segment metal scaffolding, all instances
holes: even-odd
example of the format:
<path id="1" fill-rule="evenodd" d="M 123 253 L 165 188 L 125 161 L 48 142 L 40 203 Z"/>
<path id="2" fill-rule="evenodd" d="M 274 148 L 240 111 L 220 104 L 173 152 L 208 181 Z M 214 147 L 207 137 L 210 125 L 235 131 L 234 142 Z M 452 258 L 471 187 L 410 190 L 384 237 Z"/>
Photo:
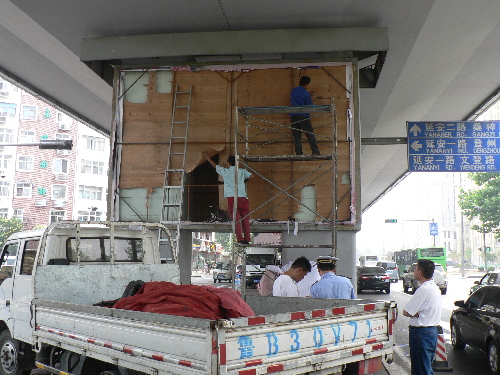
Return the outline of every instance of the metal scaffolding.
<path id="1" fill-rule="evenodd" d="M 265 214 L 290 199 L 297 202 L 320 218 L 324 222 L 330 222 L 332 244 L 314 245 L 250 245 L 254 247 L 309 248 L 331 248 L 335 257 L 337 253 L 337 237 L 336 233 L 337 215 L 337 125 L 335 105 L 332 97 L 332 103 L 328 105 L 302 106 L 298 107 L 285 106 L 277 107 L 236 107 L 236 130 L 234 136 L 234 149 L 236 160 L 235 166 L 236 170 L 235 177 L 235 202 L 232 215 L 232 232 L 235 236 L 237 223 L 236 216 L 237 209 L 238 171 L 240 162 L 251 172 L 264 180 L 280 192 L 249 213 L 248 217 L 280 196 L 286 196 L 275 205 L 263 213 Z M 260 147 L 267 146 L 275 143 L 288 142 L 291 137 L 291 124 L 283 124 L 268 120 L 266 116 L 277 114 L 290 114 L 293 113 L 308 113 L 315 114 L 310 118 L 327 117 L 328 121 L 321 125 L 315 127 L 315 129 L 331 126 L 332 130 L 331 136 L 316 133 L 312 133 L 318 138 L 331 142 L 331 153 L 324 155 L 251 155 L 252 151 Z M 287 187 L 283 188 L 250 166 L 251 163 L 274 162 L 291 161 L 297 162 L 324 161 L 320 165 Z M 322 216 L 315 207 L 309 207 L 297 199 L 294 195 L 307 185 L 323 176 L 331 170 L 332 175 L 332 213 L 326 217 Z M 233 241 L 232 255 L 234 272 L 236 276 L 236 261 L 239 255 L 243 260 L 243 269 L 241 283 L 241 290 L 245 295 L 246 279 L 246 246 L 240 245 Z M 329 166 L 321 174 L 313 179 L 307 179 L 325 166 Z M 267 138 L 265 142 L 254 141 L 259 137 L 265 135 Z M 244 128 L 239 123 L 240 116 L 245 119 Z M 291 193 L 291 189 L 300 187 L 295 193 Z M 244 154 L 239 151 L 244 144 Z M 250 133 L 257 128 L 257 133 Z M 269 139 L 273 134 L 276 139 Z M 239 218 L 241 222 L 246 218 Z"/>

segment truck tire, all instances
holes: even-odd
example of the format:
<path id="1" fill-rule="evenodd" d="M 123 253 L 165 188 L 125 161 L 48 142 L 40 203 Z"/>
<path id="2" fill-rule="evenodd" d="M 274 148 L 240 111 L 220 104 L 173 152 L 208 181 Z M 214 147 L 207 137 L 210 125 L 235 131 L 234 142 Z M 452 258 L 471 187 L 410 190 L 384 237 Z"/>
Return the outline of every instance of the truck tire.
<path id="1" fill-rule="evenodd" d="M 31 373 L 31 368 L 35 368 L 34 356 L 23 359 L 19 355 L 19 345 L 18 341 L 12 338 L 9 330 L 5 330 L 0 335 L 0 375 L 23 375 Z"/>

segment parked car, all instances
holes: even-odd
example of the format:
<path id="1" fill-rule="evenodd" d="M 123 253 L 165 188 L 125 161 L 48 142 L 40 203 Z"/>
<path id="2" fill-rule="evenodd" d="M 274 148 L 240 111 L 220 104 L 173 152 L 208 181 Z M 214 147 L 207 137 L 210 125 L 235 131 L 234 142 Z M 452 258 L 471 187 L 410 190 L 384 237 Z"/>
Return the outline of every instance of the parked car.
<path id="1" fill-rule="evenodd" d="M 479 281 L 475 281 L 473 286 L 470 288 L 469 295 L 476 291 L 478 289 L 486 285 L 500 285 L 500 281 L 499 274 L 498 272 L 489 272 L 483 276 Z"/>
<path id="2" fill-rule="evenodd" d="M 461 350 L 467 345 L 487 354 L 490 368 L 494 374 L 500 374 L 500 337 L 498 333 L 500 330 L 500 286 L 484 286 L 475 291 L 466 301 L 455 301 L 455 304 L 458 308 L 453 311 L 450 318 L 451 342 L 454 349 Z"/>
<path id="3" fill-rule="evenodd" d="M 409 289 L 411 289 L 413 293 L 417 290 L 420 285 L 418 281 L 414 279 L 414 275 L 413 274 L 417 263 L 413 263 L 407 271 L 405 269 L 405 275 L 403 279 L 403 289 L 405 293 L 408 293 Z M 444 270 L 441 264 L 435 263 L 435 269 L 433 277 L 434 282 L 438 286 L 441 291 L 443 295 L 447 293 L 447 285 L 448 281 Z"/>
<path id="4" fill-rule="evenodd" d="M 357 283 L 357 290 L 358 294 L 365 290 L 378 290 L 385 291 L 388 295 L 390 292 L 390 277 L 382 267 L 374 266 L 367 266 L 358 268 Z"/>
<path id="5" fill-rule="evenodd" d="M 381 261 L 377 263 L 377 266 L 384 268 L 387 274 L 389 275 L 391 282 L 397 283 L 399 279 L 399 270 L 397 266 L 396 262 L 388 261 Z"/>
<path id="6" fill-rule="evenodd" d="M 214 283 L 225 281 L 229 281 L 230 282 L 232 281 L 232 277 L 231 264 L 226 262 L 217 262 L 214 267 L 213 270 L 213 279 Z"/>

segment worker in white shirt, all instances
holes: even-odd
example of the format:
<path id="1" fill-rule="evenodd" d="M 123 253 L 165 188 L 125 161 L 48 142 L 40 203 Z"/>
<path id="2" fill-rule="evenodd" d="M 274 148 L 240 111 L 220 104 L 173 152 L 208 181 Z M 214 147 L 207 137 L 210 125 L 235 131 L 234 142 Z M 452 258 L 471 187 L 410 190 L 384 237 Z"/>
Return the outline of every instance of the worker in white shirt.
<path id="1" fill-rule="evenodd" d="M 296 259 L 291 265 L 290 269 L 280 275 L 275 281 L 273 287 L 273 296 L 294 297 L 299 297 L 300 295 L 299 289 L 297 283 L 303 279 L 307 273 L 311 272 L 311 265 L 306 257 L 303 256 Z"/>
<path id="2" fill-rule="evenodd" d="M 426 259 L 419 259 L 414 271 L 414 279 L 420 282 L 421 284 L 403 310 L 403 315 L 409 317 L 409 340 L 411 364 L 411 375 L 432 375 L 433 371 L 431 366 L 435 354 L 438 336 L 437 326 L 441 320 L 442 303 L 440 290 L 432 279 L 435 269 L 435 265 L 433 261 Z"/>

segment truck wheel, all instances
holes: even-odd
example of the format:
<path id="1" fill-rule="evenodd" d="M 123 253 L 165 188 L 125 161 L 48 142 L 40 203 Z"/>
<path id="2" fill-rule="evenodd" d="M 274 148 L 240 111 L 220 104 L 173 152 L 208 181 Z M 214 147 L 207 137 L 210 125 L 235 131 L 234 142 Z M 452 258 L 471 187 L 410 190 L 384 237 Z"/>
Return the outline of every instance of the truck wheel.
<path id="1" fill-rule="evenodd" d="M 213 282 L 216 283 L 217 283 L 217 279 L 213 279 Z"/>
<path id="2" fill-rule="evenodd" d="M 18 341 L 12 338 L 10 333 L 7 329 L 0 334 L 0 375 L 23 375 L 24 371 L 29 368 L 29 364 L 27 360 L 23 360 L 19 358 L 19 346 Z M 34 366 L 34 360 L 33 362 L 33 368 Z"/>

